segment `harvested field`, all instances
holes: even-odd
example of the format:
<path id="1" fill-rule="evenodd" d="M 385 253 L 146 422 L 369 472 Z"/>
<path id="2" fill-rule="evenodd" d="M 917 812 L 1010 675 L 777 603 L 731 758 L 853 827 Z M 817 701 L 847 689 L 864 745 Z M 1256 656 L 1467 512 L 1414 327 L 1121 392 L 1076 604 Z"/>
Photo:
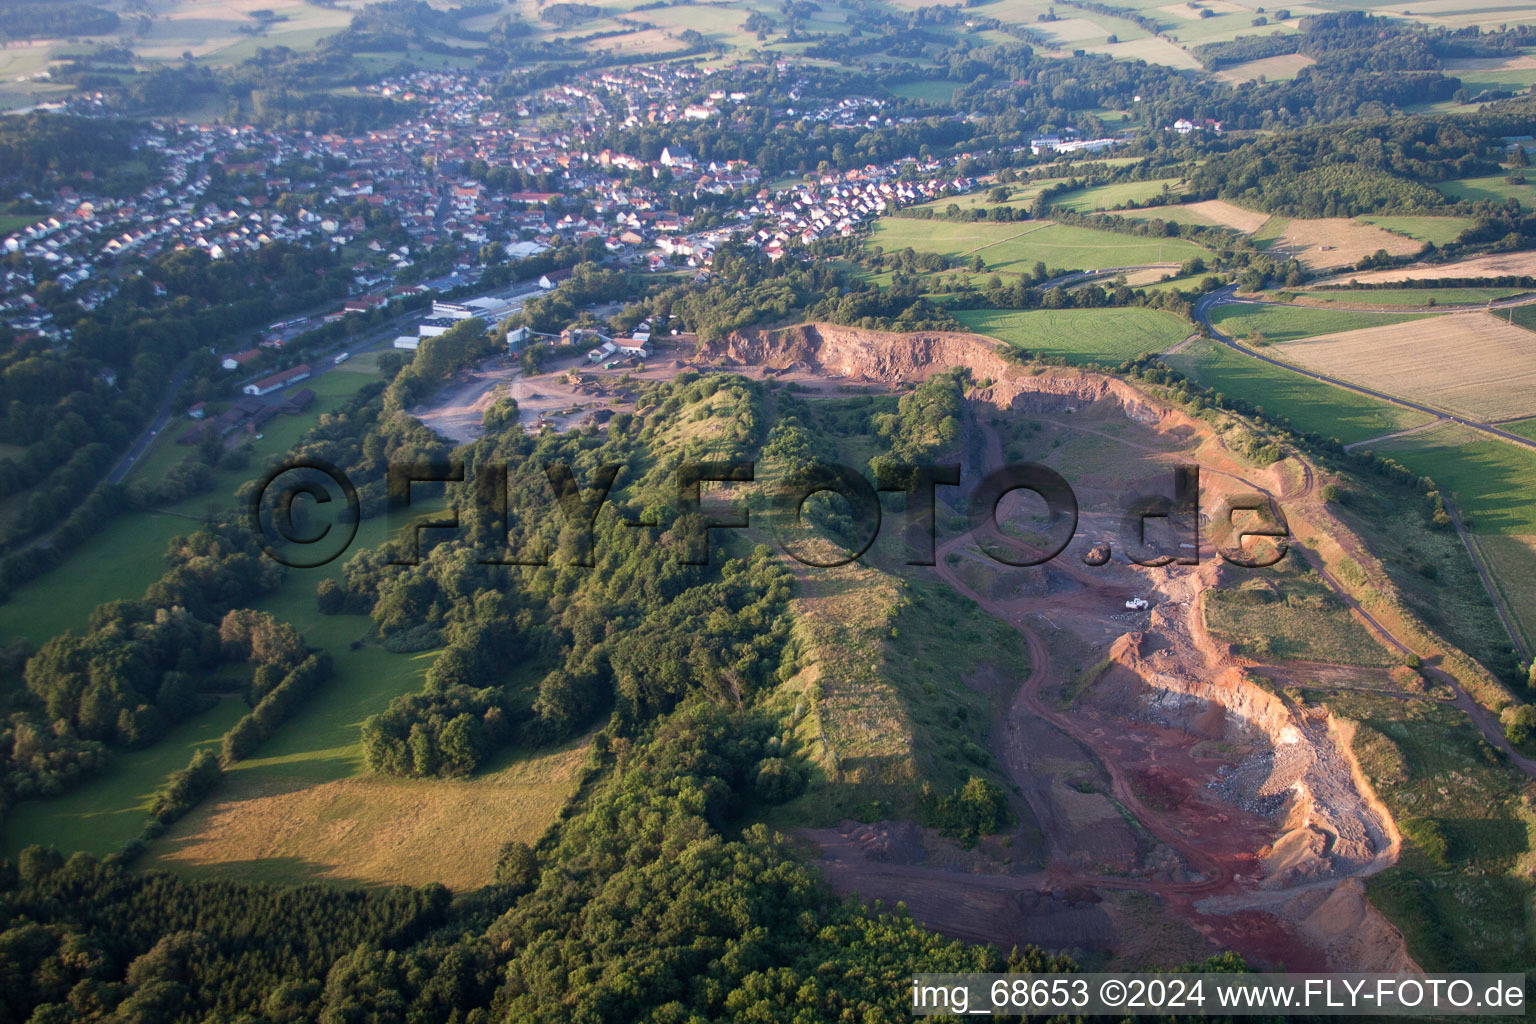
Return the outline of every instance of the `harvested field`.
<path id="1" fill-rule="evenodd" d="M 341 779 L 319 785 L 285 785 L 281 778 L 236 775 L 178 824 L 155 847 L 143 866 L 173 869 L 195 876 L 288 883 L 321 880 L 340 883 L 422 885 L 435 881 L 461 891 L 489 884 L 500 847 L 509 841 L 535 842 L 573 792 L 588 746 L 584 740 L 549 753 L 522 756 L 502 770 L 471 780 L 417 780 L 372 776 Z"/>
<path id="2" fill-rule="evenodd" d="M 1488 277 L 1536 275 L 1536 252 L 1517 252 L 1488 255 L 1443 264 L 1410 266 L 1383 270 L 1343 274 L 1314 284 L 1332 284 L 1394 282 L 1417 280 L 1437 280 Z"/>
<path id="3" fill-rule="evenodd" d="M 1352 265 L 1380 250 L 1394 256 L 1414 255 L 1424 248 L 1423 242 L 1347 218 L 1292 219 L 1274 218 L 1254 237 L 1257 243 L 1270 242 L 1268 249 L 1272 255 L 1288 257 L 1293 256 L 1306 267 L 1313 270 Z"/>
<path id="4" fill-rule="evenodd" d="M 1392 394 L 1410 398 L 1472 418 L 1487 420 L 1536 414 L 1536 348 L 1529 333 L 1479 311 L 1327 335 L 1282 345 L 1283 357 L 1305 367 Z"/>
<path id="5" fill-rule="evenodd" d="M 1089 39 L 1104 39 L 1109 33 L 1103 26 L 1085 18 L 1067 18 L 1051 22 L 1038 23 L 1030 26 L 1057 43 L 1078 42 Z"/>
<path id="6" fill-rule="evenodd" d="M 1270 219 L 1271 215 L 1263 212 L 1249 210 L 1223 200 L 1209 200 L 1185 205 L 1182 209 L 1192 212 L 1216 225 L 1227 227 L 1250 234 L 1256 232 Z"/>
<path id="7" fill-rule="evenodd" d="M 1216 73 L 1217 78 L 1235 86 L 1263 77 L 1269 81 L 1290 80 L 1302 69 L 1311 66 L 1316 62 L 1311 58 L 1300 54 L 1287 54 L 1252 61 L 1226 68 Z"/>
<path id="8" fill-rule="evenodd" d="M 1141 60 L 1178 69 L 1199 70 L 1203 67 L 1186 49 L 1165 39 L 1153 38 L 1144 38 L 1111 44 L 1104 44 L 1084 47 L 1093 52 L 1107 53 L 1117 60 Z"/>
<path id="9" fill-rule="evenodd" d="M 1478 58 L 1465 58 L 1445 61 L 1443 65 L 1446 74 L 1453 75 L 1464 72 L 1511 71 L 1536 69 L 1536 57 L 1528 55 L 1521 55 L 1510 57 Z"/>

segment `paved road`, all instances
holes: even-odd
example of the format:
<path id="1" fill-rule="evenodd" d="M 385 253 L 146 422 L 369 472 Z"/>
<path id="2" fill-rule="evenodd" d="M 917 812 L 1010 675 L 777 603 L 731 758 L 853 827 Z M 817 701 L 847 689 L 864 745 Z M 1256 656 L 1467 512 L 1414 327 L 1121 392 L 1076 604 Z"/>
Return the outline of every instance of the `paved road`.
<path id="1" fill-rule="evenodd" d="M 107 473 L 105 482 L 111 484 L 121 483 L 136 462 L 147 450 L 166 426 L 172 414 L 171 402 L 185 383 L 189 370 L 189 362 L 184 360 L 173 376 L 153 420 L 138 437 L 132 446 Z"/>
<path id="2" fill-rule="evenodd" d="M 1098 270 L 1074 271 L 1047 280 L 1034 287 L 1045 289 L 1071 283 L 1077 283 L 1098 277 L 1114 276 L 1149 270 L 1176 269 L 1180 267 L 1180 263 L 1157 263 L 1155 264 L 1106 268 Z"/>
<path id="3" fill-rule="evenodd" d="M 1210 311 L 1222 305 L 1248 303 L 1234 298 L 1237 285 L 1233 284 L 1203 296 L 1197 303 L 1194 310 L 1194 318 L 1208 329 L 1212 338 L 1231 349 L 1244 355 L 1299 374 L 1305 377 L 1467 427 L 1524 447 L 1536 449 L 1536 442 L 1486 422 L 1470 420 L 1424 404 L 1302 368 L 1242 346 L 1233 339 L 1214 328 L 1210 319 Z"/>

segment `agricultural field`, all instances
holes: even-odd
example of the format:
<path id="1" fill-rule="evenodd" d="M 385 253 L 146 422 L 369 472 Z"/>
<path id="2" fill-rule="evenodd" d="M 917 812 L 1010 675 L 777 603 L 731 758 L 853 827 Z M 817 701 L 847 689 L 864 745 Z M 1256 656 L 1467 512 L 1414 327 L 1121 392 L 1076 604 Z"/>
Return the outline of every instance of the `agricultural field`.
<path id="1" fill-rule="evenodd" d="M 1536 276 L 1536 252 L 1511 252 L 1473 257 L 1463 260 L 1441 264 L 1409 266 L 1384 270 L 1353 272 L 1315 281 L 1313 286 L 1328 285 L 1369 284 L 1414 281 L 1465 279 L 1485 277 L 1524 276 Z"/>
<path id="2" fill-rule="evenodd" d="M 299 50 L 311 48 L 322 38 L 346 27 L 353 13 L 343 8 L 328 9 L 301 2 L 275 0 L 229 0 L 215 4 L 190 0 L 176 0 L 168 6 L 156 6 L 149 31 L 133 40 L 134 53 L 151 60 L 178 60 L 185 51 L 216 64 L 232 64 L 254 55 L 259 47 L 287 46 Z M 268 9 L 276 17 L 253 35 L 241 30 L 259 25 L 251 12 Z"/>
<path id="3" fill-rule="evenodd" d="M 1083 189 L 1054 197 L 1049 206 L 1083 213 L 1111 210 L 1129 203 L 1144 203 L 1167 192 L 1176 192 L 1182 180 L 1177 177 L 1151 180 L 1126 182 Z"/>
<path id="4" fill-rule="evenodd" d="M 958 311 L 954 314 L 969 331 L 994 337 L 1017 348 L 1079 363 L 1090 362 L 1113 364 L 1144 354 L 1165 351 L 1189 335 L 1190 326 L 1170 313 L 1133 307 L 1102 310 L 1047 310 L 1025 311 L 979 310 Z"/>
<path id="5" fill-rule="evenodd" d="M 1200 383 L 1230 397 L 1239 399 L 1261 408 L 1269 416 L 1289 421 L 1298 429 L 1352 443 L 1427 424 L 1433 420 L 1428 415 L 1342 389 L 1263 362 L 1208 339 L 1198 339 L 1166 361 Z"/>
<path id="6" fill-rule="evenodd" d="M 1536 418 L 1529 418 L 1510 422 L 1505 422 L 1500 424 L 1501 429 L 1536 441 Z"/>
<path id="7" fill-rule="evenodd" d="M 1423 242 L 1370 224 L 1346 218 L 1286 218 L 1277 216 L 1272 218 L 1253 235 L 1254 243 L 1279 259 L 1294 258 L 1309 270 L 1318 271 L 1333 267 L 1352 265 L 1382 250 L 1393 256 L 1415 255 L 1425 247 Z"/>
<path id="8" fill-rule="evenodd" d="M 980 189 L 967 193 L 944 198 L 913 206 L 913 210 L 932 209 L 938 212 L 945 210 L 952 203 L 964 211 L 977 208 L 1004 207 L 1025 210 L 1030 208 L 1036 196 L 1045 188 L 1068 179 L 1062 178 L 1043 178 L 1026 182 L 1003 185 L 1008 190 L 1009 198 L 1003 203 L 993 203 L 988 196 L 992 188 Z"/>
<path id="9" fill-rule="evenodd" d="M 1355 219 L 1359 222 L 1371 225 L 1424 242 L 1440 246 L 1456 240 L 1463 232 L 1475 224 L 1471 218 L 1447 216 L 1362 216 Z"/>
<path id="10" fill-rule="evenodd" d="M 1536 331 L 1536 304 L 1514 307 L 1494 314 L 1509 323 L 1530 331 Z"/>
<path id="11" fill-rule="evenodd" d="M 1384 441 L 1373 448 L 1381 454 L 1391 456 L 1418 473 L 1431 476 L 1442 490 L 1451 495 L 1478 535 L 1536 536 L 1536 501 L 1532 501 L 1532 481 L 1536 481 L 1536 450 L 1496 439 L 1468 427 L 1447 423 L 1407 436 Z"/>
<path id="12" fill-rule="evenodd" d="M 1037 261 L 1054 270 L 1086 270 L 1157 264 L 1175 264 L 1209 253 L 1203 247 L 1180 239 L 1153 239 L 1098 230 L 1055 224 L 1048 221 L 998 224 L 916 220 L 905 218 L 883 218 L 876 223 L 869 244 L 882 246 L 888 252 L 910 247 L 917 251 L 937 252 L 961 260 L 979 254 L 989 272 L 1030 273 Z"/>
<path id="13" fill-rule="evenodd" d="M 1423 318 L 1422 314 L 1340 310 L 1300 306 L 1267 305 L 1248 303 L 1226 303 L 1213 309 L 1210 316 L 1212 324 L 1222 333 L 1240 340 L 1247 339 L 1258 332 L 1266 343 L 1275 344 L 1348 331 L 1406 323 Z"/>
<path id="14" fill-rule="evenodd" d="M 1435 480 L 1437 486 L 1453 498 L 1509 607 L 1527 637 L 1536 637 L 1536 604 L 1530 600 L 1536 593 L 1536 501 L 1532 500 L 1532 482 L 1536 480 L 1536 450 L 1498 440 L 1458 424 L 1446 424 L 1379 444 L 1376 450 Z"/>
<path id="15" fill-rule="evenodd" d="M 1468 178 L 1447 182 L 1433 183 L 1433 187 L 1452 200 L 1473 202 L 1483 200 L 1501 203 L 1510 198 L 1516 199 L 1524 209 L 1530 210 L 1536 200 L 1536 187 L 1529 183 L 1521 184 L 1512 184 L 1505 181 L 1506 174 Z"/>
<path id="16" fill-rule="evenodd" d="M 1302 574 L 1283 573 L 1277 577 L 1250 580 L 1239 586 L 1215 587 L 1203 593 L 1202 613 L 1208 630 L 1215 639 L 1230 644 L 1236 654 L 1258 660 L 1302 660 L 1371 667 L 1386 667 L 1398 663 L 1320 578 L 1310 573 Z"/>
<path id="17" fill-rule="evenodd" d="M 1483 563 L 1490 567 L 1494 582 L 1504 605 L 1513 615 L 1527 650 L 1536 649 L 1536 570 L 1536 534 L 1508 534 L 1472 532 L 1470 538 L 1479 551 Z"/>
<path id="18" fill-rule="evenodd" d="M 1291 292 L 1275 292 L 1264 296 L 1269 300 L 1310 305 L 1326 305 L 1330 304 L 1376 306 L 1420 307 L 1481 304 L 1522 294 L 1530 290 L 1510 287 L 1467 287 L 1459 288 L 1347 289 L 1333 289 Z"/>
<path id="19" fill-rule="evenodd" d="M 1529 334 L 1483 311 L 1449 314 L 1429 320 L 1342 331 L 1282 346 L 1282 357 L 1303 367 L 1475 419 L 1486 420 L 1536 415 L 1536 349 Z"/>
<path id="20" fill-rule="evenodd" d="M 1268 81 L 1281 81 L 1293 79 L 1303 69 L 1312 66 L 1315 62 L 1312 58 L 1299 54 L 1286 54 L 1251 61 L 1225 68 L 1215 73 L 1217 78 L 1232 85 L 1237 86 L 1262 78 Z"/>
<path id="21" fill-rule="evenodd" d="M 1267 213 L 1249 210 L 1223 200 L 1207 200 L 1199 202 L 1123 211 L 1123 216 L 1139 219 L 1158 219 L 1183 224 L 1226 227 L 1248 234 L 1258 231 L 1272 216 Z"/>
<path id="22" fill-rule="evenodd" d="M 951 101 L 957 83 L 941 80 L 926 80 L 920 81 L 904 82 L 891 87 L 891 92 L 900 97 L 937 105 L 944 105 Z"/>

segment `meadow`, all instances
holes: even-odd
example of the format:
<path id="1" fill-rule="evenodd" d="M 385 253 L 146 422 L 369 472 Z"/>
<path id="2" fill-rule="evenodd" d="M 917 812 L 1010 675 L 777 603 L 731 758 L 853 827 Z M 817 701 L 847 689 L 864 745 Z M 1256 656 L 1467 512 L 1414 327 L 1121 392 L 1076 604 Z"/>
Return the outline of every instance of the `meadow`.
<path id="1" fill-rule="evenodd" d="M 1130 203 L 1144 203 L 1163 194 L 1165 189 L 1175 193 L 1182 180 L 1177 177 L 1151 180 L 1125 182 L 1088 188 L 1067 193 L 1052 198 L 1049 206 L 1083 213 L 1107 210 Z"/>
<path id="2" fill-rule="evenodd" d="M 1263 362 L 1208 339 L 1199 339 L 1166 361 L 1200 383 L 1232 398 L 1240 399 L 1262 409 L 1270 417 L 1287 420 L 1298 429 L 1353 443 L 1432 422 L 1428 415 L 1342 389 Z"/>
<path id="3" fill-rule="evenodd" d="M 280 415 L 267 423 L 260 440 L 250 440 L 251 459 L 247 468 L 215 470 L 207 490 L 165 508 L 128 511 L 105 524 L 96 535 L 78 548 L 63 565 L 15 589 L 7 602 L 0 604 L 0 637 L 24 637 L 36 645 L 68 629 L 83 630 L 90 611 L 98 604 L 118 598 L 136 598 L 164 571 L 164 554 L 172 538 L 192 532 L 208 514 L 231 506 L 235 490 L 243 483 L 258 478 L 269 461 L 282 455 L 310 429 L 321 415 L 338 407 L 345 399 L 374 378 L 372 372 L 348 372 L 351 362 L 304 383 L 316 392 L 316 402 L 302 415 Z M 128 484 L 157 478 L 187 457 L 189 450 L 173 443 L 190 421 L 174 418 L 124 481 Z M 73 566 L 92 566 L 90 573 L 74 571 Z"/>
<path id="4" fill-rule="evenodd" d="M 1422 314 L 1340 310 L 1313 307 L 1227 303 L 1213 309 L 1210 316 L 1212 324 L 1222 333 L 1240 340 L 1249 338 L 1256 333 L 1262 335 L 1264 341 L 1273 344 L 1367 328 L 1404 323 L 1422 318 Z"/>
<path id="5" fill-rule="evenodd" d="M 40 217 L 33 215 L 0 215 L 0 237 L 4 237 L 21 230 L 40 220 Z"/>
<path id="6" fill-rule="evenodd" d="M 1520 202 L 1523 208 L 1529 210 L 1536 199 L 1536 187 L 1531 184 L 1512 184 L 1505 181 L 1506 174 L 1487 175 L 1431 184 L 1434 188 L 1452 200 L 1473 202 L 1481 200 L 1489 200 L 1502 204 L 1506 199 L 1513 198 Z"/>
<path id="7" fill-rule="evenodd" d="M 902 218 L 882 218 L 875 226 L 869 244 L 882 246 L 888 252 L 910 247 L 917 251 L 936 252 L 958 260 L 980 255 L 988 271 L 1006 273 L 1030 273 L 1038 261 L 1053 270 L 1087 270 L 1155 264 L 1177 264 L 1194 257 L 1210 255 L 1203 247 L 1180 239 L 1155 239 L 1045 222 L 1014 223 L 970 223 Z"/>
<path id="8" fill-rule="evenodd" d="M 1407 436 L 1383 442 L 1374 449 L 1383 455 L 1390 455 L 1416 472 L 1431 476 L 1440 488 L 1455 499 L 1460 510 L 1479 534 L 1536 535 L 1536 503 L 1533 499 L 1533 483 L 1536 479 L 1536 450 L 1492 438 L 1473 429 L 1449 423 Z"/>
<path id="9" fill-rule="evenodd" d="M 1298 298 L 1310 303 L 1335 303 L 1351 305 L 1419 307 L 1480 304 L 1521 294 L 1530 290 L 1511 287 L 1467 287 L 1459 288 L 1349 289 L 1332 289 L 1296 292 L 1279 292 L 1266 295 L 1267 299 L 1283 302 L 1295 302 Z"/>
<path id="10" fill-rule="evenodd" d="M 1474 225 L 1472 218 L 1445 216 L 1361 216 L 1357 221 L 1438 246 L 1454 241 L 1466 230 Z"/>
<path id="11" fill-rule="evenodd" d="M 1190 326 L 1170 313 L 1133 307 L 1097 310 L 1039 310 L 1035 311 L 963 310 L 953 314 L 969 331 L 994 337 L 1019 349 L 1065 359 L 1076 363 L 1093 362 L 1113 365 L 1140 355 L 1165 351 L 1190 334 Z"/>

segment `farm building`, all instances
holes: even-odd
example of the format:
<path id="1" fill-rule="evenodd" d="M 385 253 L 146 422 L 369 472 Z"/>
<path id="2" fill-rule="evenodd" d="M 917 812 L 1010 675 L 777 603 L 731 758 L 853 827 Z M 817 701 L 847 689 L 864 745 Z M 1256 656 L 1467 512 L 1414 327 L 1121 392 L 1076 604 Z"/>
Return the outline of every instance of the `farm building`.
<path id="1" fill-rule="evenodd" d="M 248 395 L 258 397 L 272 393 L 311 376 L 311 367 L 306 364 L 301 364 L 288 370 L 263 378 L 245 386 L 242 390 Z"/>

